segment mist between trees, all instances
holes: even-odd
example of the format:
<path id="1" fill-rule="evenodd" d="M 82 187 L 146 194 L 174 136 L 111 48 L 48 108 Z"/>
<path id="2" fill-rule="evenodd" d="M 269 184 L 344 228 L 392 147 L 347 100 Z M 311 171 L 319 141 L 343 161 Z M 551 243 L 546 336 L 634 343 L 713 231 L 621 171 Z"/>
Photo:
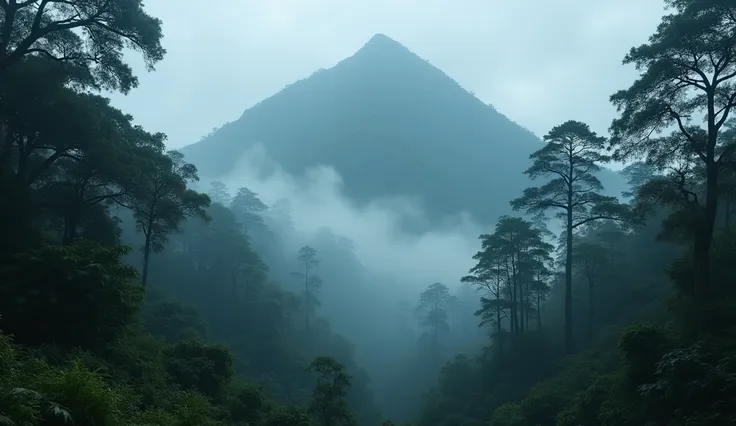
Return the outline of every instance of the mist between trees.
<path id="1" fill-rule="evenodd" d="M 597 135 L 586 123 L 570 120 L 553 127 L 518 170 L 494 169 L 504 181 L 520 179 L 526 189 L 484 180 L 457 164 L 427 184 L 424 165 L 451 159 L 440 139 L 406 148 L 420 153 L 393 157 L 382 176 L 355 178 L 381 147 L 361 143 L 347 157 L 325 148 L 282 159 L 287 144 L 299 151 L 297 136 L 275 133 L 267 108 L 296 104 L 294 87 L 316 87 L 346 73 L 346 64 L 314 74 L 181 152 L 166 149 L 166 135 L 143 129 L 100 94 L 102 89 L 127 93 L 139 83 L 123 52 L 128 48 L 141 55 L 150 70 L 165 57 L 161 24 L 135 0 L 0 0 L 0 373 L 0 423 L 10 425 L 251 425 L 268 426 L 410 425 L 427 426 L 724 425 L 733 424 L 735 329 L 733 275 L 736 125 L 730 115 L 736 103 L 736 3 L 724 0 L 669 0 L 663 22 L 645 44 L 631 49 L 623 63 L 640 69 L 638 80 L 610 97 L 618 112 L 607 136 Z M 493 133 L 492 122 L 506 136 L 530 141 L 528 134 L 394 41 L 377 35 L 347 63 L 387 57 L 410 77 L 423 73 L 445 97 L 484 117 L 474 136 Z M 217 159 L 236 145 L 235 131 L 250 132 L 249 144 L 262 141 L 272 159 L 251 158 L 247 168 L 227 167 Z M 404 135 L 424 132 L 422 113 L 397 106 L 355 102 L 366 111 L 404 109 L 405 126 L 378 119 L 382 131 Z M 625 162 L 626 191 L 617 197 L 607 186 L 612 174 L 603 167 L 611 161 Z M 303 137 L 336 141 L 339 135 L 314 124 Z M 396 93 L 396 80 L 384 80 L 366 80 L 369 89 Z M 309 168 L 305 158 L 324 158 L 329 167 Z M 472 192 L 484 185 L 505 189 L 509 194 Z M 472 151 L 464 153 L 480 163 L 490 159 Z M 508 158 L 529 155 L 526 144 Z M 467 206 L 454 206 L 454 190 Z M 375 184 L 390 177 L 396 186 Z M 396 158 L 409 165 L 393 169 Z"/>

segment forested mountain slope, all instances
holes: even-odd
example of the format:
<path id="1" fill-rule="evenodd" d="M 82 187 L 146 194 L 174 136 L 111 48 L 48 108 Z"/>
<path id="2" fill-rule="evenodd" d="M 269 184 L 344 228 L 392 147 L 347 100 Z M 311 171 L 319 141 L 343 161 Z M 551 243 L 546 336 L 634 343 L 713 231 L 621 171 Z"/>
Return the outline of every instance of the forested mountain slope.
<path id="1" fill-rule="evenodd" d="M 291 174 L 298 176 L 311 167 L 322 165 L 333 166 L 344 180 L 344 191 L 349 198 L 361 204 L 386 196 L 405 195 L 423 198 L 427 215 L 435 221 L 445 215 L 468 211 L 478 220 L 491 222 L 500 215 L 508 212 L 508 202 L 529 183 L 518 173 L 529 165 L 528 155 L 542 144 L 536 136 L 484 103 L 445 74 L 389 37 L 378 34 L 355 54 L 327 70 L 320 70 L 249 109 L 235 122 L 229 123 L 202 140 L 181 150 L 205 177 L 218 178 L 231 172 L 241 153 L 258 142 L 265 144 L 268 155 Z"/>
<path id="2" fill-rule="evenodd" d="M 138 82 L 123 58 L 123 46 L 134 44 L 151 66 L 163 58 L 161 22 L 147 13 L 140 1 L 0 1 L 0 424 L 32 426 L 395 426 L 398 420 L 406 426 L 722 426 L 735 424 L 736 376 L 736 226 L 733 207 L 736 202 L 736 7 L 734 0 L 668 0 L 668 13 L 647 43 L 630 51 L 624 62 L 637 66 L 642 76 L 610 98 L 619 111 L 606 139 L 574 119 L 551 128 L 541 142 L 504 120 L 396 43 L 380 35 L 352 58 L 293 87 L 308 89 L 317 80 L 334 89 L 300 97 L 292 87 L 246 113 L 265 112 L 228 128 L 250 129 L 266 146 L 282 148 L 272 156 L 292 171 L 320 163 L 356 172 L 346 194 L 364 201 L 392 193 L 425 195 L 432 217 L 466 208 L 489 223 L 498 213 L 509 212 L 481 231 L 473 251 L 459 251 L 450 239 L 406 238 L 396 251 L 388 239 L 373 241 L 386 255 L 370 265 L 332 220 L 313 232 L 301 231 L 296 221 L 311 212 L 290 210 L 290 199 L 270 200 L 245 186 L 232 187 L 213 179 L 201 186 L 198 171 L 180 152 L 168 150 L 161 133 L 149 133 L 98 93 L 102 87 L 128 93 Z M 235 138 L 221 138 L 218 160 L 213 139 L 188 150 L 210 176 L 234 160 L 242 149 Z M 412 258 L 434 246 L 443 257 L 421 259 L 439 266 L 413 278 L 385 266 L 405 250 Z M 621 191 L 600 175 L 601 162 L 628 162 L 626 203 L 610 195 Z M 450 267 L 450 255 L 467 256 L 467 268 Z M 473 122 L 487 133 L 474 140 L 467 131 Z M 495 118 L 510 126 L 505 136 L 490 124 Z M 345 143 L 357 130 L 363 144 Z M 354 225 L 368 229 L 371 221 L 362 217 Z M 302 100 L 275 104 L 284 95 Z M 464 112 L 450 107 L 475 104 Z M 325 217 L 341 207 L 331 203 Z"/>

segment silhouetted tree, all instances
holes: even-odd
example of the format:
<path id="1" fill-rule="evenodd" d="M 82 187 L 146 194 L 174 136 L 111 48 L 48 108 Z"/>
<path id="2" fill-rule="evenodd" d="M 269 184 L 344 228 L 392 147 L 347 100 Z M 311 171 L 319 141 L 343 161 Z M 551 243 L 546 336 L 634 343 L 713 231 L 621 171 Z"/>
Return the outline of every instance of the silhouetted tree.
<path id="1" fill-rule="evenodd" d="M 349 426 L 357 424 L 347 405 L 347 394 L 351 387 L 351 377 L 346 371 L 344 366 L 333 358 L 321 356 L 312 361 L 307 369 L 318 374 L 317 383 L 313 391 L 309 407 L 309 411 L 321 426 Z"/>
<path id="2" fill-rule="evenodd" d="M 155 152 L 151 152 L 151 167 L 145 171 L 146 176 L 140 180 L 134 191 L 126 198 L 124 205 L 132 211 L 138 228 L 143 234 L 145 239 L 143 247 L 143 264 L 141 276 L 141 283 L 145 286 L 147 282 L 150 258 L 151 253 L 163 250 L 168 235 L 179 230 L 180 225 L 187 217 L 196 216 L 206 220 L 208 216 L 204 210 L 210 203 L 209 197 L 188 188 L 186 183 L 198 180 L 197 171 L 193 165 L 184 162 L 181 154 L 175 151 L 170 151 L 166 156 L 162 156 Z"/>
<path id="3" fill-rule="evenodd" d="M 608 260 L 608 251 L 603 247 L 595 243 L 585 242 L 579 242 L 574 246 L 575 262 L 579 269 L 579 273 L 584 277 L 587 282 L 588 288 L 588 318 L 587 322 L 588 330 L 588 336 L 589 342 L 592 338 L 595 324 L 595 317 L 596 313 L 595 308 L 595 291 L 598 284 L 600 275 Z"/>
<path id="4" fill-rule="evenodd" d="M 447 309 L 450 301 L 450 297 L 449 289 L 444 285 L 440 283 L 434 283 L 420 294 L 417 310 L 421 316 L 420 319 L 422 325 L 429 328 L 433 344 L 438 342 L 439 333 L 449 330 Z"/>
<path id="5" fill-rule="evenodd" d="M 120 0 L 116 1 L 102 0 L 1 0 L 0 7 L 3 18 L 0 22 L 0 79 L 8 68 L 30 55 L 47 57 L 67 64 L 78 69 L 76 73 L 90 86 L 120 90 L 124 93 L 137 86 L 138 80 L 133 74 L 131 67 L 122 60 L 124 47 L 130 48 L 141 53 L 148 68 L 153 69 L 154 64 L 161 60 L 166 52 L 161 45 L 161 20 L 147 15 L 140 0 Z"/>
<path id="6" fill-rule="evenodd" d="M 734 159 L 736 138 L 722 139 L 720 135 L 736 103 L 736 42 L 735 8 L 731 2 L 713 0 L 701 1 L 667 0 L 674 13 L 667 15 L 647 43 L 631 49 L 624 59 L 624 64 L 634 64 L 642 74 L 629 88 L 610 96 L 621 116 L 613 121 L 611 145 L 616 149 L 614 158 L 624 160 L 645 156 L 648 163 L 670 172 L 667 179 L 659 179 L 648 186 L 644 194 L 653 203 L 674 205 L 680 212 L 680 226 L 689 228 L 692 232 L 693 250 L 693 285 L 690 293 L 701 299 L 708 299 L 710 291 L 710 253 L 718 208 L 720 178 L 726 165 Z M 676 130 L 667 133 L 672 125 Z"/>
<path id="7" fill-rule="evenodd" d="M 565 273 L 565 347 L 567 352 L 573 352 L 572 283 L 573 247 L 573 237 L 575 229 L 596 220 L 605 219 L 622 219 L 626 209 L 613 198 L 601 195 L 604 186 L 594 174 L 600 170 L 599 162 L 607 160 L 601 152 L 605 147 L 605 139 L 596 135 L 585 123 L 569 121 L 552 129 L 544 138 L 546 145 L 531 155 L 534 164 L 524 172 L 533 179 L 544 177 L 551 179 L 540 187 L 527 188 L 522 196 L 511 203 L 515 210 L 525 210 L 531 213 L 542 214 L 549 210 L 559 210 L 557 217 L 564 221 L 566 250 Z"/>
<path id="8" fill-rule="evenodd" d="M 305 319 L 305 330 L 309 333 L 311 316 L 314 312 L 315 308 L 319 306 L 318 292 L 321 286 L 321 281 L 319 277 L 314 274 L 314 270 L 319 264 L 317 257 L 317 251 L 309 246 L 304 246 L 299 250 L 297 258 L 300 264 L 302 271 L 294 274 L 304 279 L 304 285 L 303 304 Z"/>
<path id="9" fill-rule="evenodd" d="M 230 204 L 231 198 L 229 194 L 227 186 L 223 182 L 217 181 L 213 181 L 210 185 L 210 189 L 208 194 L 212 202 L 221 204 L 224 206 L 229 206 Z"/>

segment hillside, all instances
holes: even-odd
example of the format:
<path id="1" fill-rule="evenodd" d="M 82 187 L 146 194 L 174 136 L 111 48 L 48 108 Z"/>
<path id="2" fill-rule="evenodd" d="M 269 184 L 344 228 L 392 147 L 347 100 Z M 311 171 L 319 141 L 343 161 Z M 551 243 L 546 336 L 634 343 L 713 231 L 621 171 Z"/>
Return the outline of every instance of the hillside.
<path id="1" fill-rule="evenodd" d="M 429 215 L 434 220 L 464 209 L 488 222 L 508 210 L 508 202 L 528 184 L 521 173 L 528 165 L 528 156 L 541 143 L 534 135 L 479 100 L 442 72 L 395 41 L 383 35 L 376 35 L 356 53 L 330 69 L 319 71 L 245 111 L 237 121 L 228 124 L 201 141 L 182 149 L 188 160 L 195 163 L 203 176 L 216 178 L 231 171 L 239 154 L 257 142 L 263 142 L 269 154 L 289 172 L 298 175 L 310 167 L 320 164 L 334 165 L 343 178 L 347 195 L 359 204 L 382 196 L 409 195 L 422 197 Z"/>

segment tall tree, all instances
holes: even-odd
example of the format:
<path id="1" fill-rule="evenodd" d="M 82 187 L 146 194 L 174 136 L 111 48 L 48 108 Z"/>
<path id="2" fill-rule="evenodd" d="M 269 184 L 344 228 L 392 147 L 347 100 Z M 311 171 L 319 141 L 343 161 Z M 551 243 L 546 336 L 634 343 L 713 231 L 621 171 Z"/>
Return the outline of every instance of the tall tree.
<path id="1" fill-rule="evenodd" d="M 565 261 L 565 347 L 568 354 L 574 350 L 573 334 L 572 295 L 573 236 L 576 229 L 595 220 L 604 219 L 622 219 L 625 209 L 615 198 L 602 195 L 603 186 L 595 174 L 601 169 L 598 163 L 608 159 L 601 153 L 605 146 L 605 139 L 592 132 L 588 125 L 577 121 L 569 121 L 553 128 L 544 138 L 546 145 L 531 155 L 533 165 L 524 172 L 533 179 L 542 178 L 551 178 L 543 186 L 527 188 L 521 197 L 510 202 L 515 210 L 525 210 L 530 213 L 543 214 L 550 210 L 558 211 L 557 218 L 564 221 L 566 252 Z"/>
<path id="2" fill-rule="evenodd" d="M 596 317 L 595 302 L 597 285 L 599 284 L 599 278 L 608 260 L 608 252 L 605 248 L 598 244 L 590 242 L 579 242 L 574 246 L 575 256 L 575 263 L 578 268 L 578 272 L 584 277 L 587 282 L 588 290 L 588 316 L 587 325 L 588 341 L 592 340 Z"/>
<path id="3" fill-rule="evenodd" d="M 208 194 L 210 198 L 213 203 L 218 203 L 224 206 L 229 206 L 231 199 L 227 186 L 223 182 L 219 181 L 213 181 L 210 185 L 210 189 Z"/>
<path id="4" fill-rule="evenodd" d="M 432 338 L 433 344 L 437 344 L 440 332 L 449 330 L 447 308 L 451 298 L 448 287 L 438 282 L 432 284 L 420 294 L 417 310 L 421 316 L 420 321 L 424 326 L 429 328 Z"/>
<path id="5" fill-rule="evenodd" d="M 315 309 L 319 304 L 318 294 L 321 284 L 320 278 L 314 274 L 314 270 L 319 264 L 317 257 L 317 251 L 313 248 L 309 246 L 304 246 L 299 250 L 297 258 L 300 264 L 301 271 L 294 274 L 304 280 L 304 295 L 303 297 L 305 321 L 305 330 L 309 333 L 310 325 L 310 319 Z"/>
<path id="6" fill-rule="evenodd" d="M 148 278 L 150 258 L 151 253 L 162 250 L 169 234 L 177 232 L 181 223 L 189 217 L 197 216 L 206 220 L 208 218 L 205 209 L 210 203 L 209 197 L 188 188 L 187 184 L 198 179 L 197 171 L 194 166 L 183 161 L 183 155 L 175 151 L 170 151 L 166 156 L 150 149 L 149 167 L 145 172 L 145 176 L 140 179 L 135 189 L 124 201 L 124 205 L 132 211 L 138 228 L 144 234 L 143 259 L 141 282 L 145 287 Z"/>
<path id="7" fill-rule="evenodd" d="M 351 426 L 356 424 L 355 420 L 347 405 L 347 398 L 351 385 L 351 377 L 341 363 L 330 357 L 320 356 L 313 360 L 307 369 L 318 374 L 317 383 L 313 391 L 309 411 L 314 417 L 320 426 Z"/>
<path id="8" fill-rule="evenodd" d="M 164 57 L 165 50 L 161 45 L 161 21 L 144 12 L 142 0 L 0 0 L 0 80 L 8 68 L 30 55 L 47 57 L 73 66 L 84 73 L 87 84 L 94 87 L 115 89 L 126 93 L 138 83 L 130 66 L 123 61 L 123 48 L 130 48 L 142 54 L 146 65 L 150 69 Z"/>
<path id="9" fill-rule="evenodd" d="M 621 175 L 627 179 L 627 183 L 630 189 L 622 193 L 622 196 L 628 198 L 632 198 L 636 196 L 639 189 L 655 177 L 657 169 L 654 165 L 641 161 L 637 161 L 628 165 L 621 170 Z"/>
<path id="10" fill-rule="evenodd" d="M 692 294 L 700 300 L 708 299 L 710 291 L 710 254 L 718 206 L 719 179 L 724 168 L 734 155 L 736 140 L 719 138 L 719 134 L 736 104 L 736 37 L 736 6 L 733 2 L 717 0 L 666 0 L 670 13 L 665 16 L 648 43 L 632 49 L 623 60 L 623 64 L 634 64 L 642 74 L 629 88 L 610 96 L 621 116 L 613 121 L 611 145 L 616 149 L 615 158 L 622 160 L 644 156 L 648 162 L 671 172 L 671 181 L 666 184 L 662 180 L 649 188 L 648 196 L 656 202 L 674 202 L 679 197 L 678 207 L 688 210 L 687 221 L 692 229 L 693 247 L 692 259 L 694 268 Z"/>
<path id="11" fill-rule="evenodd" d="M 546 301 L 551 289 L 549 282 L 550 279 L 553 275 L 551 271 L 542 266 L 535 273 L 535 279 L 530 284 L 530 290 L 537 321 L 537 329 L 538 331 L 542 330 L 543 325 L 541 308 L 542 303 Z"/>
<path id="12" fill-rule="evenodd" d="M 252 236 L 253 232 L 264 231 L 266 228 L 263 218 L 264 213 L 268 210 L 268 206 L 259 198 L 258 194 L 245 187 L 240 187 L 230 203 L 230 207 L 241 221 L 247 233 Z"/>
<path id="13" fill-rule="evenodd" d="M 476 313 L 481 319 L 481 325 L 490 324 L 495 326 L 495 335 L 500 347 L 501 321 L 504 316 L 509 319 L 509 328 L 513 335 L 520 335 L 529 329 L 529 317 L 534 309 L 533 296 L 540 303 L 541 289 L 537 290 L 536 281 L 543 279 L 547 272 L 545 264 L 551 262 L 550 253 L 552 246 L 542 240 L 542 231 L 534 226 L 533 223 L 520 218 L 504 216 L 500 219 L 493 234 L 485 234 L 480 236 L 482 243 L 481 251 L 473 257 L 479 262 L 470 271 L 471 275 L 461 280 L 475 284 L 485 290 L 486 296 L 481 298 L 481 307 Z"/>
<path id="14" fill-rule="evenodd" d="M 447 306 L 449 311 L 450 321 L 450 329 L 451 333 L 455 334 L 455 327 L 456 315 L 457 311 L 460 306 L 459 300 L 457 296 L 451 294 L 447 300 Z"/>
<path id="15" fill-rule="evenodd" d="M 473 313 L 480 318 L 479 327 L 487 326 L 491 328 L 490 337 L 495 340 L 494 346 L 497 352 L 497 357 L 500 363 L 503 352 L 503 319 L 510 320 L 511 301 L 506 297 L 504 274 L 505 259 L 501 254 L 501 248 L 486 234 L 480 236 L 482 243 L 482 249 L 472 257 L 479 262 L 469 271 L 470 275 L 463 277 L 460 282 L 472 284 L 483 293 L 480 299 L 480 308 Z"/>
<path id="16" fill-rule="evenodd" d="M 163 150 L 163 134 L 151 134 L 132 124 L 132 117 L 111 106 L 108 99 L 89 93 L 81 93 L 69 87 L 71 80 L 63 66 L 48 59 L 31 57 L 23 60 L 6 73 L 0 81 L 0 178 L 3 190 L 0 196 L 0 208 L 4 216 L 3 225 L 9 230 L 3 234 L 10 236 L 17 233 L 27 239 L 29 222 L 44 220 L 54 229 L 61 228 L 61 238 L 66 244 L 76 236 L 82 227 L 88 229 L 106 222 L 109 229 L 115 227 L 107 218 L 106 203 L 121 197 L 132 189 L 137 178 L 145 174 L 140 170 L 146 162 L 142 157 L 141 149 Z M 58 227 L 48 213 L 59 214 L 64 222 Z M 94 238 L 102 242 L 100 234 Z"/>

